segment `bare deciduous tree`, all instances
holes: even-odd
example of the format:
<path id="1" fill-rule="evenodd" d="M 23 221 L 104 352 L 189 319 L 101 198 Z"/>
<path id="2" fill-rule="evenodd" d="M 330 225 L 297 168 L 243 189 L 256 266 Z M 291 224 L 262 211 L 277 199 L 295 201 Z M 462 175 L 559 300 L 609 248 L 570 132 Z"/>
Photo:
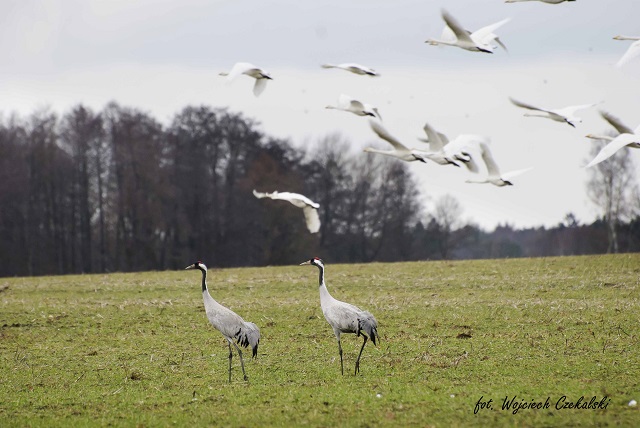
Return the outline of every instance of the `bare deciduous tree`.
<path id="1" fill-rule="evenodd" d="M 434 212 L 432 215 L 438 227 L 440 234 L 440 245 L 441 255 L 443 259 L 449 258 L 453 245 L 453 232 L 462 226 L 461 216 L 463 211 L 461 206 L 456 198 L 448 194 L 440 197 L 436 202 Z"/>
<path id="2" fill-rule="evenodd" d="M 632 159 L 629 156 L 629 150 L 625 148 L 617 152 L 613 156 L 589 169 L 589 177 L 587 183 L 587 193 L 592 202 L 599 208 L 607 226 L 608 246 L 607 253 L 615 253 L 619 252 L 617 229 L 620 222 L 630 218 L 634 215 L 634 202 L 638 197 L 638 187 L 635 178 L 635 171 Z M 607 142 L 600 140 L 593 145 L 591 151 L 592 159 Z"/>

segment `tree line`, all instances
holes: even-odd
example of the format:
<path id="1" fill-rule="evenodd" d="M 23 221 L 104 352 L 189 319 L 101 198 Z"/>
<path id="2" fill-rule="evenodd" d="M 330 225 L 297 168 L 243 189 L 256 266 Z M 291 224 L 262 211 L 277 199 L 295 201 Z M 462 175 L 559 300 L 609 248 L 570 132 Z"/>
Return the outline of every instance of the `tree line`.
<path id="1" fill-rule="evenodd" d="M 296 149 L 289 141 L 266 136 L 255 121 L 224 109 L 187 105 L 165 126 L 144 111 L 111 103 L 98 112 L 79 104 L 61 116 L 48 110 L 38 111 L 25 118 L 14 114 L 0 121 L 0 276 L 179 269 L 198 259 L 212 266 L 256 266 L 294 263 L 316 254 L 334 262 L 357 262 L 455 258 L 550 255 L 562 247 L 568 255 L 606 251 L 607 229 L 597 222 L 589 226 L 565 225 L 552 230 L 516 231 L 504 226 L 489 234 L 475 226 L 442 222 L 451 212 L 450 208 L 428 214 L 419 203 L 419 189 L 405 164 L 377 156 L 353 155 L 349 142 L 339 135 L 327 135 L 309 149 Z M 262 191 L 285 190 L 304 194 L 320 204 L 321 229 L 319 234 L 308 234 L 301 212 L 285 202 L 255 199 L 252 189 Z M 629 229 L 620 245 L 621 251 L 637 251 L 639 247 L 638 217 L 622 226 Z M 554 239 L 564 242 L 589 242 L 584 245 L 547 243 Z"/>

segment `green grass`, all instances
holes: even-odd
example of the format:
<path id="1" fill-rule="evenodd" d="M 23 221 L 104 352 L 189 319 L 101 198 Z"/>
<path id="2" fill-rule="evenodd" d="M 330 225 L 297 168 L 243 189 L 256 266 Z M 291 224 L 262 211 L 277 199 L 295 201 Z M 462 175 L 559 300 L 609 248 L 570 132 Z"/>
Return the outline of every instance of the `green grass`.
<path id="1" fill-rule="evenodd" d="M 627 402 L 640 399 L 640 349 L 638 330 L 640 319 L 640 254 L 612 256 L 352 265 L 327 265 L 327 287 L 335 297 L 371 311 L 379 321 L 380 345 L 366 344 L 359 376 L 352 373 L 362 338 L 344 334 L 345 376 L 341 376 L 337 345 L 320 309 L 315 266 L 209 270 L 209 287 L 214 298 L 260 326 L 262 336 L 258 359 L 247 363 L 248 382 L 243 382 L 238 359 L 234 358 L 233 383 L 227 384 L 228 349 L 224 338 L 208 324 L 202 304 L 199 272 L 190 271 L 0 279 L 0 426 L 236 426 L 577 426 L 600 425 L 638 426 L 640 411 Z M 606 410 L 554 408 L 562 395 L 574 402 L 582 396 L 611 399 Z M 506 396 L 520 402 L 550 398 L 551 409 L 501 410 Z M 493 409 L 473 412 L 479 397 L 493 400 Z"/>

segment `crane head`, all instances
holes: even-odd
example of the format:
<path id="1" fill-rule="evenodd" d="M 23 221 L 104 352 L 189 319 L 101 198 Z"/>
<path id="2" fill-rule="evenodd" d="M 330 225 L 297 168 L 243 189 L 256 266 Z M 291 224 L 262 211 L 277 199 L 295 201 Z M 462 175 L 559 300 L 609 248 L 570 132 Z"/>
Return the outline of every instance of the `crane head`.
<path id="1" fill-rule="evenodd" d="M 301 266 L 304 265 L 313 265 L 319 267 L 324 267 L 323 261 L 318 257 L 315 257 L 311 259 L 300 264 Z"/>
<path id="2" fill-rule="evenodd" d="M 205 271 L 207 270 L 207 267 L 200 261 L 198 261 L 186 267 L 185 270 L 192 269 L 199 269 Z"/>

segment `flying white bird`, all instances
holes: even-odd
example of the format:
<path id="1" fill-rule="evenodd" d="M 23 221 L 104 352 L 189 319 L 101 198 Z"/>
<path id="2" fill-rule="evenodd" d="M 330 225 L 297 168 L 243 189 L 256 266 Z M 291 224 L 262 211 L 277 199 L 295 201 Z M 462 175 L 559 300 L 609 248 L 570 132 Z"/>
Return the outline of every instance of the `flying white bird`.
<path id="1" fill-rule="evenodd" d="M 530 1 L 538 1 L 549 4 L 559 4 L 563 2 L 572 2 L 577 0 L 505 0 L 505 3 L 512 3 Z"/>
<path id="2" fill-rule="evenodd" d="M 259 199 L 267 197 L 276 200 L 282 200 L 287 201 L 299 208 L 302 208 L 305 219 L 306 225 L 310 233 L 317 233 L 319 230 L 321 225 L 317 209 L 321 206 L 317 203 L 312 201 L 304 195 L 288 192 L 281 192 L 275 191 L 271 193 L 263 193 L 253 190 L 254 196 Z"/>
<path id="3" fill-rule="evenodd" d="M 632 40 L 634 41 L 629 47 L 625 53 L 616 64 L 617 67 L 621 67 L 628 62 L 636 57 L 640 55 L 640 37 L 635 37 L 619 35 L 614 37 L 615 40 Z"/>
<path id="4" fill-rule="evenodd" d="M 315 257 L 299 265 L 313 265 L 319 268 L 319 287 L 321 307 L 325 318 L 332 328 L 338 342 L 341 367 L 341 372 L 344 376 L 343 361 L 343 354 L 340 337 L 342 333 L 353 333 L 358 336 L 362 335 L 364 339 L 360 352 L 356 361 L 354 375 L 358 373 L 361 355 L 369 337 L 375 345 L 379 337 L 377 330 L 377 321 L 371 313 L 364 311 L 353 305 L 338 300 L 332 297 L 326 286 L 324 278 L 324 263 L 320 258 Z"/>
<path id="5" fill-rule="evenodd" d="M 489 147 L 484 141 L 479 143 L 481 150 L 481 155 L 487 169 L 487 177 L 481 180 L 469 179 L 465 181 L 468 183 L 489 183 L 499 187 L 509 186 L 514 184 L 509 180 L 532 169 L 531 167 L 502 174 L 500 172 L 498 166 L 493 157 Z"/>
<path id="6" fill-rule="evenodd" d="M 616 152 L 624 147 L 635 148 L 640 148 L 640 126 L 633 130 L 625 125 L 616 117 L 604 111 L 600 111 L 601 116 L 619 132 L 618 136 L 614 137 L 603 135 L 588 134 L 586 137 L 596 139 L 606 140 L 610 142 L 604 146 L 595 157 L 586 167 L 591 167 L 607 159 L 615 154 Z"/>
<path id="7" fill-rule="evenodd" d="M 570 106 L 559 109 L 551 109 L 539 108 L 516 100 L 512 98 L 509 98 L 512 103 L 517 106 L 522 108 L 541 112 L 543 114 L 537 114 L 525 113 L 524 116 L 547 118 L 559 122 L 564 122 L 575 128 L 577 123 L 581 123 L 583 120 L 575 115 L 576 111 L 593 107 L 599 103 L 586 104 L 584 105 Z"/>
<path id="8" fill-rule="evenodd" d="M 471 172 L 477 173 L 479 169 L 474 157 L 479 158 L 481 152 L 479 142 L 487 140 L 483 137 L 472 135 L 459 135 L 455 140 L 450 142 L 445 134 L 438 132 L 426 122 L 423 128 L 427 137 L 426 139 L 420 138 L 419 140 L 429 144 L 430 150 L 424 155 L 429 159 L 441 165 L 451 164 L 456 166 L 460 166 L 459 162 L 463 163 Z"/>
<path id="9" fill-rule="evenodd" d="M 328 109 L 335 109 L 350 112 L 359 116 L 371 116 L 376 118 L 381 119 L 378 109 L 374 107 L 369 104 L 358 101 L 345 94 L 341 94 L 338 99 L 338 102 L 336 106 L 328 105 L 325 107 Z"/>
<path id="10" fill-rule="evenodd" d="M 388 133 L 386 130 L 378 121 L 370 120 L 369 122 L 372 129 L 380 138 L 385 140 L 393 146 L 393 150 L 381 150 L 368 147 L 363 150 L 366 152 L 376 153 L 396 158 L 407 162 L 418 161 L 426 163 L 425 156 L 426 152 L 414 149 L 409 149 Z"/>
<path id="11" fill-rule="evenodd" d="M 226 76 L 228 82 L 232 81 L 237 77 L 242 74 L 249 76 L 255 79 L 255 83 L 253 88 L 253 92 L 256 97 L 262 93 L 266 87 L 266 82 L 273 79 L 267 71 L 252 64 L 244 62 L 237 62 L 232 68 L 230 72 L 224 72 L 218 73 L 222 76 Z"/>
<path id="12" fill-rule="evenodd" d="M 337 68 L 345 70 L 355 74 L 360 75 L 379 76 L 379 74 L 374 70 L 368 67 L 359 64 L 353 63 L 344 63 L 342 64 L 324 64 L 320 67 L 328 69 L 331 68 Z"/>
<path id="13" fill-rule="evenodd" d="M 229 384 L 231 380 L 232 359 L 233 355 L 231 345 L 233 344 L 237 351 L 240 359 L 244 380 L 248 380 L 245 370 L 243 361 L 242 352 L 238 346 L 239 345 L 246 348 L 251 345 L 252 351 L 252 358 L 256 358 L 260 337 L 260 333 L 258 327 L 253 323 L 244 321 L 239 315 L 215 301 L 209 293 L 206 280 L 207 274 L 207 267 L 199 261 L 185 268 L 186 269 L 199 269 L 202 273 L 202 291 L 206 315 L 210 322 L 225 338 L 228 342 L 229 350 Z"/>
<path id="14" fill-rule="evenodd" d="M 436 39 L 430 38 L 425 42 L 431 45 L 445 45 L 458 47 L 467 50 L 477 52 L 493 53 L 497 46 L 493 45 L 494 41 L 502 46 L 506 51 L 506 47 L 493 32 L 511 19 L 509 18 L 505 19 L 496 23 L 484 27 L 474 32 L 471 32 L 463 28 L 456 19 L 445 10 L 443 8 L 442 13 L 442 17 L 446 24 L 446 26 L 442 33 L 441 39 Z"/>

